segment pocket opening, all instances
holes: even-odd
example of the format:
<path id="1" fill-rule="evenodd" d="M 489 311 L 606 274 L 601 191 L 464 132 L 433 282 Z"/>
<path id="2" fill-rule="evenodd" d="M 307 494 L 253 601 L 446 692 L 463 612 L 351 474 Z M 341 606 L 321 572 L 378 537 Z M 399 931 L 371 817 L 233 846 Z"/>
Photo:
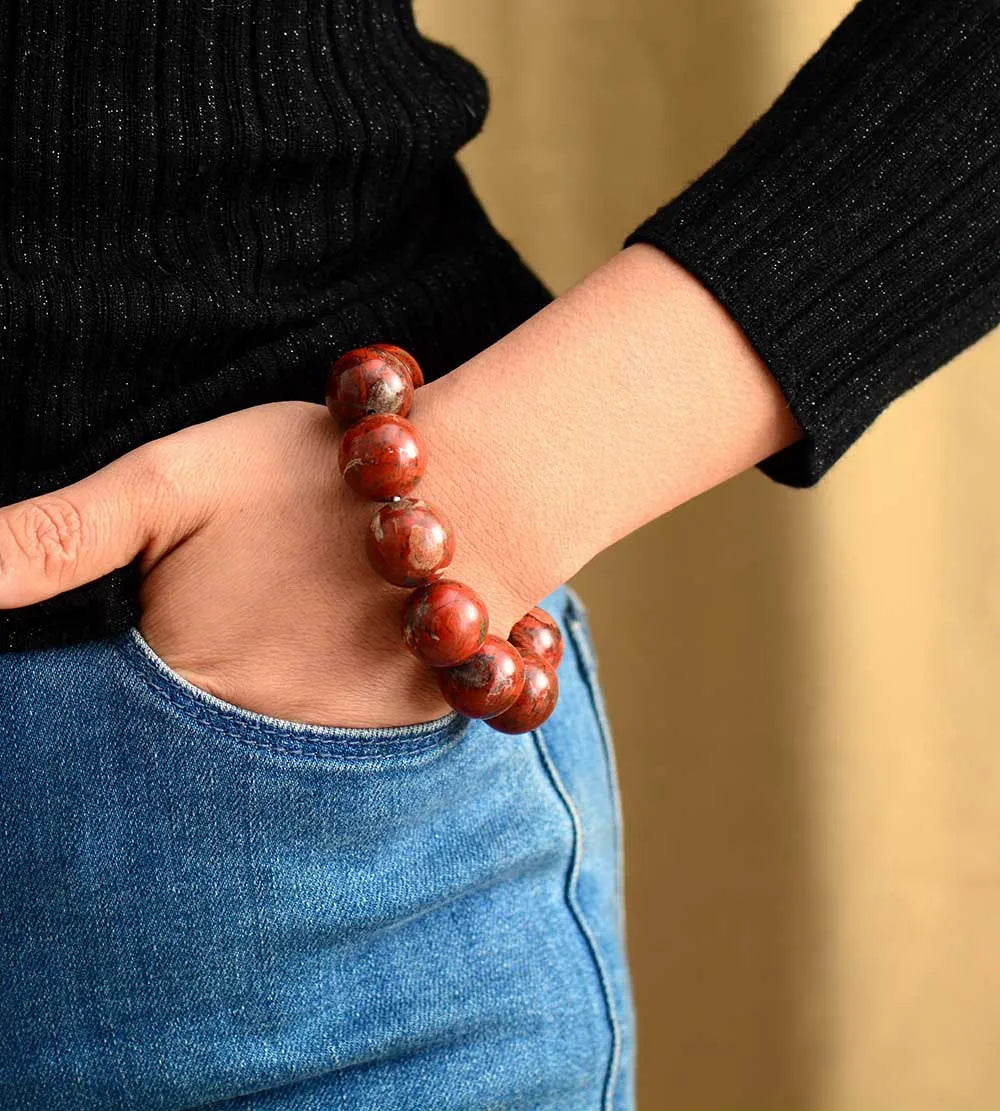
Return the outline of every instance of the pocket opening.
<path id="1" fill-rule="evenodd" d="M 425 722 L 395 726 L 355 727 L 310 723 L 274 717 L 230 703 L 191 683 L 168 665 L 148 643 L 137 626 L 132 625 L 114 639 L 114 645 L 132 672 L 157 699 L 187 721 L 253 746 L 290 755 L 352 759 L 376 759 L 397 754 L 405 755 L 449 746 L 459 740 L 470 722 L 456 711 Z"/>

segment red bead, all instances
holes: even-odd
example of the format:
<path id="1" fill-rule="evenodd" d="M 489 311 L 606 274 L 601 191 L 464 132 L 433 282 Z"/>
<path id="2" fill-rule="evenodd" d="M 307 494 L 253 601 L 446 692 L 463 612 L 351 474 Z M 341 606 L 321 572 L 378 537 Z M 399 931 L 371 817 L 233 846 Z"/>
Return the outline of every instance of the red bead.
<path id="1" fill-rule="evenodd" d="M 454 534 L 446 519 L 435 507 L 418 499 L 403 499 L 383 506 L 372 517 L 366 537 L 366 548 L 369 562 L 380 575 L 393 585 L 412 588 L 437 579 L 453 559 L 455 548 Z"/>
<path id="2" fill-rule="evenodd" d="M 534 607 L 515 624 L 511 631 L 509 639 L 523 654 L 532 653 L 547 659 L 554 669 L 558 667 L 563 655 L 563 638 L 558 623 L 541 607 Z"/>
<path id="3" fill-rule="evenodd" d="M 404 642 L 417 657 L 434 668 L 458 664 L 470 657 L 483 643 L 487 634 L 489 620 L 485 603 L 473 589 L 459 581 L 444 579 L 421 587 L 413 591 L 404 607 L 402 625 Z"/>
<path id="4" fill-rule="evenodd" d="M 348 428 L 341 441 L 339 456 L 340 470 L 349 486 L 360 495 L 371 500 L 386 501 L 405 495 L 416 485 L 426 468 L 426 454 L 423 439 L 415 426 L 406 419 L 390 414 L 377 414 L 365 418 Z"/>
<path id="5" fill-rule="evenodd" d="M 339 377 L 347 370 L 360 364 L 377 360 L 393 365 L 391 359 L 387 359 L 384 353 L 372 345 L 351 350 L 338 357 L 331 365 L 327 377 L 326 388 L 327 404 L 331 396 L 335 395 Z"/>
<path id="6" fill-rule="evenodd" d="M 348 426 L 371 414 L 390 413 L 405 417 L 411 408 L 414 388 L 411 375 L 398 359 L 372 348 L 351 351 L 332 365 L 329 375 L 326 394 L 326 403 L 332 415 L 344 426 Z"/>
<path id="7" fill-rule="evenodd" d="M 444 697 L 452 707 L 467 717 L 488 719 L 502 713 L 514 704 L 521 692 L 524 681 L 524 666 L 519 651 L 507 641 L 490 634 L 479 649 L 469 658 L 459 665 L 441 669 L 437 674 L 439 687 Z"/>
<path id="8" fill-rule="evenodd" d="M 425 379 L 422 370 L 414 356 L 404 349 L 396 345 L 379 343 L 372 346 L 395 357 L 406 366 L 410 372 L 414 389 L 419 388 L 425 384 Z"/>
<path id="9" fill-rule="evenodd" d="M 510 707 L 500 714 L 489 719 L 488 724 L 497 731 L 510 734 L 525 733 L 537 728 L 546 721 L 554 709 L 558 700 L 559 688 L 557 673 L 550 661 L 538 655 L 527 653 L 523 655 L 524 682 L 520 695 Z"/>

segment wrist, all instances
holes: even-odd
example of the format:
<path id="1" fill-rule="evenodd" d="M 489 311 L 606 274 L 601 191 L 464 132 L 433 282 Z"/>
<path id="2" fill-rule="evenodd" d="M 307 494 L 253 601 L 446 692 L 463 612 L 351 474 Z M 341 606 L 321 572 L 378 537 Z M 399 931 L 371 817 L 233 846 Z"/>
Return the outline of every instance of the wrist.
<path id="1" fill-rule="evenodd" d="M 456 520 L 467 524 L 470 545 L 518 590 L 538 598 L 568 578 L 609 545 L 686 500 L 739 473 L 802 435 L 774 378 L 726 310 L 697 280 L 657 248 L 639 243 L 618 253 L 572 288 L 477 356 L 419 391 L 420 422 L 446 462 L 437 471 L 457 505 Z"/>
<path id="2" fill-rule="evenodd" d="M 490 348 L 489 357 L 482 355 L 420 389 L 414 405 L 415 418 L 432 450 L 434 460 L 416 495 L 438 505 L 453 524 L 457 535 L 457 554 L 447 576 L 470 582 L 489 602 L 493 631 L 502 636 L 530 608 L 573 575 L 592 555 L 585 530 L 573 528 L 573 515 L 562 513 L 560 492 L 550 484 L 559 481 L 559 469 L 531 447 L 532 431 L 519 429 L 515 411 L 508 408 L 498 380 L 492 382 L 504 353 Z M 532 467 L 532 456 L 538 457 L 539 467 Z"/>

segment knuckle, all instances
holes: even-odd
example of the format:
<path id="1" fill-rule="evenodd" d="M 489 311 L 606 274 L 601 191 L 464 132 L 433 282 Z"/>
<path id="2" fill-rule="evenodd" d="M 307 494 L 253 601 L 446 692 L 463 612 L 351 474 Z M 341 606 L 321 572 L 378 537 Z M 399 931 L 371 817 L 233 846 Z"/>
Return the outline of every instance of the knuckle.
<path id="1" fill-rule="evenodd" d="M 173 454 L 163 441 L 152 441 L 131 452 L 132 482 L 142 501 L 156 509 L 161 514 L 169 515 L 183 503 L 183 482 Z"/>
<path id="2" fill-rule="evenodd" d="M 47 575 L 58 574 L 64 569 L 76 563 L 90 539 L 84 516 L 72 499 L 53 493 L 43 498 L 31 499 L 12 509 L 4 518 L 0 547 L 7 547 L 9 555 L 0 562 L 11 563 L 18 556 Z"/>

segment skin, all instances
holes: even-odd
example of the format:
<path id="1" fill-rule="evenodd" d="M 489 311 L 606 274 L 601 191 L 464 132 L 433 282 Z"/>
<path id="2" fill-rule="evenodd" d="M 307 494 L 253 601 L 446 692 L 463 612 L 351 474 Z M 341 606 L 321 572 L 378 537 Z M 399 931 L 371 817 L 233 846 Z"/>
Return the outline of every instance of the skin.
<path id="1" fill-rule="evenodd" d="M 28 605 L 99 577 L 139 555 L 143 576 L 140 629 L 155 651 L 186 679 L 225 700 L 272 716 L 327 725 L 388 726 L 429 720 L 448 712 L 431 673 L 401 647 L 398 616 L 407 593 L 380 581 L 364 558 L 364 533 L 375 507 L 352 494 L 336 470 L 340 433 L 322 404 L 287 402 L 244 409 L 143 445 L 76 484 L 0 509 L 0 609 Z M 410 417 L 423 433 L 431 455 L 427 473 L 414 494 L 437 504 L 456 528 L 458 548 L 447 576 L 467 582 L 488 602 L 492 632 L 505 637 L 518 618 L 607 547 L 675 506 L 743 471 L 802 435 L 774 379 L 725 310 L 696 280 L 656 248 L 638 244 L 619 252 L 513 332 L 444 377 L 418 389 Z"/>

